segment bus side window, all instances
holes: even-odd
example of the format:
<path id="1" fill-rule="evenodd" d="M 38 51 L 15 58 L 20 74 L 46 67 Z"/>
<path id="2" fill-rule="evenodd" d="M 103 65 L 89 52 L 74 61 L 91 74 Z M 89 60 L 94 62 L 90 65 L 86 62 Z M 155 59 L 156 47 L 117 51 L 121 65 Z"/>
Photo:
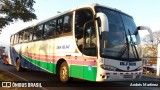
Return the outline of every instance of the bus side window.
<path id="1" fill-rule="evenodd" d="M 33 40 L 37 40 L 36 31 L 35 29 L 33 32 Z"/>
<path id="2" fill-rule="evenodd" d="M 62 33 L 63 29 L 63 17 L 59 18 L 58 17 L 57 24 L 57 31 L 56 29 L 57 35 L 59 35 L 63 33 L 63 31 Z"/>
<path id="3" fill-rule="evenodd" d="M 44 29 L 44 38 L 51 37 L 49 36 L 50 28 L 50 21 L 46 23 L 45 22 Z"/>
<path id="4" fill-rule="evenodd" d="M 14 44 L 17 44 L 18 42 L 18 34 L 15 34 L 14 39 Z"/>
<path id="5" fill-rule="evenodd" d="M 24 33 L 23 43 L 24 42 L 28 42 L 29 35 L 29 31 L 27 29 Z"/>
<path id="6" fill-rule="evenodd" d="M 43 25 L 40 25 L 34 28 L 34 33 L 33 40 L 38 40 L 42 39 L 43 33 Z"/>
<path id="7" fill-rule="evenodd" d="M 56 28 L 56 20 L 50 20 L 52 21 L 47 21 L 49 22 L 45 23 L 44 30 L 44 35 L 45 39 L 47 37 L 54 37 L 56 34 L 55 30 Z"/>
<path id="8" fill-rule="evenodd" d="M 33 31 L 32 27 L 29 31 L 29 41 L 32 41 L 33 37 Z"/>
<path id="9" fill-rule="evenodd" d="M 12 35 L 10 41 L 11 45 L 15 44 L 14 43 L 14 35 Z"/>
<path id="10" fill-rule="evenodd" d="M 22 43 L 23 41 L 23 32 L 20 32 L 19 34 L 19 38 L 18 43 Z"/>
<path id="11" fill-rule="evenodd" d="M 55 38 L 56 36 L 56 20 L 53 20 L 52 23 L 52 33 Z"/>
<path id="12" fill-rule="evenodd" d="M 68 14 L 64 16 L 63 28 L 63 32 L 66 33 L 71 32 L 71 28 L 72 24 L 71 26 L 72 22 L 72 14 Z"/>

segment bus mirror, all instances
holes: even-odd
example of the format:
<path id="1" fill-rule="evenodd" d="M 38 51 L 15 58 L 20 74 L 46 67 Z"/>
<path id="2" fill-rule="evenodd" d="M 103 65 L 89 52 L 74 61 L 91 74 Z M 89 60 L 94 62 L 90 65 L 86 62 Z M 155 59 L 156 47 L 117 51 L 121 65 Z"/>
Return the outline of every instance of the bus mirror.
<path id="1" fill-rule="evenodd" d="M 100 18 L 101 23 L 100 21 L 101 25 L 101 30 L 102 32 L 107 31 L 108 33 L 109 29 L 108 19 L 107 16 L 105 14 L 100 12 L 101 13 L 97 13 L 96 16 L 96 18 Z"/>
<path id="2" fill-rule="evenodd" d="M 150 28 L 146 26 L 138 26 L 135 32 L 134 31 L 134 35 L 137 35 L 138 34 L 138 30 L 147 30 L 149 32 L 150 36 L 151 42 L 153 42 L 153 34 L 151 28 Z"/>

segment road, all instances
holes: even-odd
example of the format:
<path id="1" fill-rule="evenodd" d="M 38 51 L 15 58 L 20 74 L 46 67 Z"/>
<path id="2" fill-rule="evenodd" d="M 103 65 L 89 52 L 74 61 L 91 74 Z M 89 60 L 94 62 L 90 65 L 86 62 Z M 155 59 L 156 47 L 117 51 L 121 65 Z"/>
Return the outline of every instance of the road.
<path id="1" fill-rule="evenodd" d="M 138 83 L 143 84 L 142 80 L 143 81 L 148 83 L 156 81 L 157 82 L 154 82 L 159 84 L 160 80 L 159 79 L 151 78 L 143 76 L 141 79 L 128 82 L 106 82 L 98 83 L 86 81 L 82 80 L 74 79 L 70 82 L 66 84 L 60 83 L 58 79 L 55 75 L 47 73 L 30 70 L 27 70 L 23 72 L 17 72 L 15 68 L 15 66 L 5 65 L 4 66 L 0 60 L 0 72 L 5 72 L 11 77 L 16 79 L 16 81 L 27 81 L 38 82 L 42 83 L 42 86 L 46 86 L 47 87 L 38 88 L 38 90 L 42 89 L 43 90 L 50 90 L 48 89 L 57 90 L 84 90 L 88 89 L 97 90 L 97 89 L 101 90 L 105 90 L 109 89 L 114 90 L 120 89 L 127 90 L 160 90 L 160 84 L 159 87 L 130 87 L 131 83 L 136 84 L 134 83 Z"/>

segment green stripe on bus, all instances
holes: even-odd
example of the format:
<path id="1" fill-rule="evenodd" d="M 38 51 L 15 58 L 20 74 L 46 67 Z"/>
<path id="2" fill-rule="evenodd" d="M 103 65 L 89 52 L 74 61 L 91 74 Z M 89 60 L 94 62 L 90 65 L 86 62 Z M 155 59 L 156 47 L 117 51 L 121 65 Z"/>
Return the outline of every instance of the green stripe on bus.
<path id="1" fill-rule="evenodd" d="M 91 67 L 91 70 L 89 70 L 89 66 L 84 66 L 84 79 L 87 80 L 96 81 L 97 71 L 97 67 Z"/>
<path id="2" fill-rule="evenodd" d="M 26 59 L 28 61 L 35 65 L 48 71 L 52 73 L 56 73 L 55 68 L 56 68 L 56 64 L 52 63 L 39 61 L 28 57 L 24 55 L 21 56 Z"/>
<path id="3" fill-rule="evenodd" d="M 96 81 L 97 71 L 97 67 L 87 66 L 74 65 L 70 65 L 70 76 L 72 77 L 79 78 L 92 81 Z M 28 61 L 35 65 L 48 71 L 55 74 L 56 72 L 55 68 L 56 70 L 56 64 L 52 63 L 39 61 L 26 56 L 21 54 L 23 58 L 24 58 Z"/>
<path id="4" fill-rule="evenodd" d="M 79 78 L 83 79 L 83 66 L 74 65 L 70 65 L 70 73 L 71 77 Z"/>
<path id="5" fill-rule="evenodd" d="M 96 81 L 97 71 L 97 67 L 87 66 L 82 66 L 74 65 L 70 65 L 70 71 L 71 75 L 70 73 L 71 77 L 74 77 L 83 79 L 92 81 Z"/>

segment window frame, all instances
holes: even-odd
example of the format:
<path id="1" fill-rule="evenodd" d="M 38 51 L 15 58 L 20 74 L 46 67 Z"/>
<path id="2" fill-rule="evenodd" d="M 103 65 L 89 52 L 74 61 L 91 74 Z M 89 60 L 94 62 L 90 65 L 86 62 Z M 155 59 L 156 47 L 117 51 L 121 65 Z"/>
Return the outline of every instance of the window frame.
<path id="1" fill-rule="evenodd" d="M 10 42 L 11 45 L 15 44 L 14 43 L 14 36 L 16 35 L 11 35 Z"/>
<path id="2" fill-rule="evenodd" d="M 97 27 L 96 22 L 94 19 L 94 13 L 92 8 L 79 8 L 81 9 L 77 9 L 75 12 L 75 17 L 74 15 L 75 18 L 74 19 L 75 25 L 74 23 L 74 28 L 75 34 L 74 32 L 75 35 L 73 36 L 76 36 L 77 32 L 76 34 L 76 31 L 79 32 L 77 29 L 76 25 L 78 20 L 76 16 L 78 11 L 82 10 L 86 10 L 90 12 L 92 14 L 92 18 L 90 20 L 86 21 L 82 27 L 83 28 L 82 32 L 83 36 L 82 34 L 83 42 L 83 43 L 82 47 L 78 47 L 81 45 L 78 46 L 78 43 L 77 46 L 77 47 L 82 54 L 87 56 L 96 57 L 98 56 L 98 52 L 97 54 L 98 50 L 97 43 L 98 45 L 97 38 L 97 33 L 99 33 L 97 30 L 96 25 Z M 88 55 L 84 53 L 85 48 L 84 45 L 86 42 L 85 40 L 87 39 L 84 37 L 84 33 L 86 33 L 84 31 L 85 23 L 89 21 L 94 21 L 95 34 L 96 40 L 96 47 L 95 45 L 96 51 L 96 55 Z M 81 37 L 74 37 L 76 38 L 80 38 Z M 76 44 L 78 41 L 79 40 L 76 40 Z M 78 24 L 79 26 L 81 25 L 79 24 Z M 77 21 L 76 22 L 76 20 L 77 20 Z M 92 47 L 91 46 L 91 48 L 92 48 Z M 81 51 L 81 49 L 82 49 L 82 50 Z"/>
<path id="3" fill-rule="evenodd" d="M 52 19 L 44 23 L 44 29 L 43 38 L 46 39 L 56 37 L 56 33 L 55 35 L 56 31 L 56 26 L 57 22 L 56 24 L 56 19 Z M 52 24 L 54 23 L 55 27 L 54 25 L 54 28 L 50 29 L 49 27 L 49 30 L 46 30 L 51 33 L 55 33 L 49 36 L 48 35 L 49 33 L 45 36 L 46 28 L 45 28 L 47 24 Z M 48 26 L 49 26 L 50 25 L 48 25 Z"/>
<path id="4" fill-rule="evenodd" d="M 20 44 L 23 43 L 23 35 L 24 35 L 24 31 L 22 31 L 18 33 L 18 42 Z M 20 39 L 21 38 L 21 39 Z M 21 40 L 21 41 L 20 41 Z"/>
<path id="5" fill-rule="evenodd" d="M 30 32 L 29 34 L 29 28 L 25 30 L 24 29 L 23 36 L 23 43 L 25 43 L 29 42 L 29 36 Z M 27 33 L 28 31 L 27 40 L 25 40 L 26 31 Z"/>
<path id="6" fill-rule="evenodd" d="M 33 32 L 34 30 L 32 26 L 30 29 L 29 27 L 29 33 L 28 42 L 32 42 L 33 40 Z M 32 33 L 32 37 L 31 35 Z"/>
<path id="7" fill-rule="evenodd" d="M 32 39 L 34 41 L 42 40 L 43 39 L 43 34 L 44 34 L 44 24 L 41 24 L 36 26 L 33 28 L 33 36 Z M 35 36 L 36 35 L 38 34 L 38 31 L 41 31 L 39 28 L 42 25 L 42 31 L 40 36 L 40 38 L 37 38 L 37 36 L 36 36 L 36 39 L 34 39 Z M 38 27 L 38 28 L 37 27 Z M 37 28 L 37 29 L 36 29 Z"/>
<path id="8" fill-rule="evenodd" d="M 13 43 L 15 44 L 24 43 L 36 41 L 46 39 L 55 38 L 69 36 L 73 35 L 73 28 L 74 24 L 73 26 L 74 20 L 73 21 L 74 17 L 74 13 L 73 12 L 75 11 L 70 11 L 72 12 L 64 13 L 64 14 L 51 19 L 43 22 L 31 27 L 29 27 L 20 31 L 15 34 L 12 35 L 14 35 L 14 39 Z M 51 20 L 53 24 L 54 22 L 55 27 L 54 25 L 53 31 L 52 29 L 48 30 L 54 33 L 53 35 L 45 36 L 44 37 L 45 31 L 45 25 L 50 22 Z M 63 33 L 61 32 L 65 31 L 63 29 L 67 27 L 64 26 L 65 22 L 64 21 L 66 16 L 68 16 L 69 17 L 67 21 L 68 23 L 68 30 Z M 61 19 L 60 23 L 61 29 L 60 34 L 57 34 L 58 30 L 57 31 L 58 27 L 58 20 Z M 25 41 L 25 37 L 26 31 L 29 33 L 27 39 L 27 41 Z M 37 36 L 35 35 L 39 32 L 38 31 L 40 32 L 38 39 L 37 37 L 38 35 Z M 41 25 L 41 29 L 39 29 L 40 27 Z M 11 40 L 10 41 L 11 43 Z"/>

